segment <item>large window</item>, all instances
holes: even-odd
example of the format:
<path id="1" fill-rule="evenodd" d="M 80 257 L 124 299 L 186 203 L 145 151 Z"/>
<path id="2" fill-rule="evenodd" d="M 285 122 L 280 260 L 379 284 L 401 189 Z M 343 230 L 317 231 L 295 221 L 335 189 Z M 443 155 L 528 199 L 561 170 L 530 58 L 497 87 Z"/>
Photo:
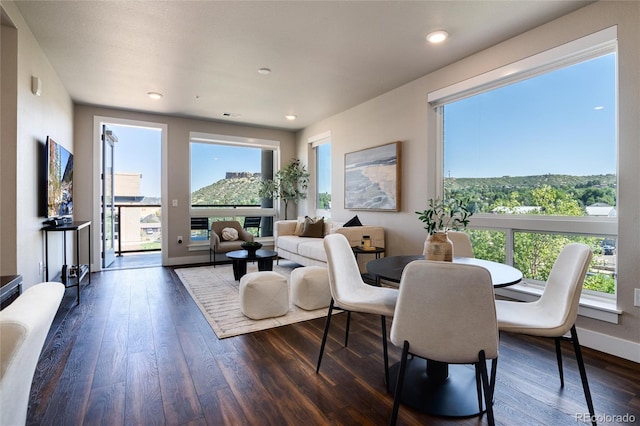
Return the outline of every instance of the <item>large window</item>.
<path id="1" fill-rule="evenodd" d="M 575 240 L 589 244 L 595 255 L 584 288 L 601 293 L 615 293 L 617 180 L 617 114 L 616 53 L 615 42 L 597 42 L 589 49 L 580 48 L 572 55 L 563 47 L 561 56 L 549 62 L 547 55 L 520 73 L 495 79 L 459 92 L 452 91 L 438 102 L 443 148 L 443 195 L 468 198 L 475 213 L 473 225 L 494 230 L 472 230 L 476 256 L 511 262 L 531 281 L 544 282 L 561 247 Z"/>
<path id="2" fill-rule="evenodd" d="M 315 190 L 315 202 L 316 216 L 330 218 L 331 216 L 331 178 L 332 174 L 331 161 L 331 134 L 329 131 L 309 138 L 308 141 L 312 155 L 314 168 L 313 172 L 315 178 L 312 186 Z"/>
<path id="3" fill-rule="evenodd" d="M 318 211 L 326 212 L 330 212 L 331 208 L 331 143 L 325 143 L 315 147 L 316 155 L 316 182 L 317 186 L 316 203 L 316 207 Z"/>
<path id="4" fill-rule="evenodd" d="M 276 213 L 271 199 L 263 199 L 258 195 L 261 179 L 273 179 L 273 171 L 277 168 L 278 150 L 278 142 L 198 133 L 192 133 L 190 143 L 190 183 L 192 227 L 192 241 L 206 239 L 207 233 L 204 223 L 198 222 L 197 218 L 208 218 L 207 224 L 215 220 L 237 220 L 257 236 L 271 236 L 273 219 Z M 261 218 L 260 223 L 253 223 L 257 218 Z"/>

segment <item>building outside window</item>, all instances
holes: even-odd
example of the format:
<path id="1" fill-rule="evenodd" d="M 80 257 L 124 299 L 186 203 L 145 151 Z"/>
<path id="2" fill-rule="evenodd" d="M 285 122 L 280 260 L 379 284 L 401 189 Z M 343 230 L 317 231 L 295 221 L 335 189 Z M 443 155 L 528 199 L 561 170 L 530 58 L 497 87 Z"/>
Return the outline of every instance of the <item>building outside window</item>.
<path id="1" fill-rule="evenodd" d="M 559 59 L 546 62 L 542 59 L 519 74 L 487 81 L 477 86 L 430 97 L 438 113 L 443 153 L 442 176 L 444 197 L 468 198 L 474 214 L 471 233 L 475 256 L 513 264 L 523 272 L 528 281 L 542 283 L 547 279 L 553 262 L 563 247 L 570 242 L 582 242 L 591 246 L 594 256 L 584 287 L 599 294 L 615 294 L 617 219 L 617 66 L 616 45 L 614 41 L 594 43 L 590 49 L 577 49 L 574 55 L 566 53 L 566 45 Z"/>

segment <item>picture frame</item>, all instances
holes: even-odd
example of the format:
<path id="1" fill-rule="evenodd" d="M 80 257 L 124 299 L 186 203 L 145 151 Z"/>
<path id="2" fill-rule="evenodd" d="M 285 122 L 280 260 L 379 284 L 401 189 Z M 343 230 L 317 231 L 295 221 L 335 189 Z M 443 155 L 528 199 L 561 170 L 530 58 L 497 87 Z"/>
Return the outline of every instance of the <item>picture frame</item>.
<path id="1" fill-rule="evenodd" d="M 344 195 L 345 209 L 354 210 L 387 211 L 400 211 L 401 205 L 401 141 L 390 143 L 345 154 L 344 171 L 345 180 Z"/>

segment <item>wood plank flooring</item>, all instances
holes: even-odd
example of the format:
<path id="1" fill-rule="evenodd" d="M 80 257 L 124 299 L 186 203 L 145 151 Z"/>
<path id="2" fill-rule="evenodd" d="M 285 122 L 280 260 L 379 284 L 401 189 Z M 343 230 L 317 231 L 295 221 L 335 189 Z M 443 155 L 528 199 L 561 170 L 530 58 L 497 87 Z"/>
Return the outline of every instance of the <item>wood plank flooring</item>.
<path id="1" fill-rule="evenodd" d="M 85 424 L 132 425 L 383 425 L 388 423 L 393 401 L 383 382 L 382 356 L 378 317 L 353 314 L 348 348 L 343 347 L 345 315 L 337 315 L 334 319 L 320 374 L 314 373 L 324 322 L 319 319 L 219 341 L 171 268 L 155 268 L 107 271 L 94 274 L 91 285 L 83 284 L 81 305 L 75 305 L 74 290 L 68 290 L 48 337 L 33 380 L 27 425 L 81 425 Z M 552 341 L 504 334 L 501 339 L 494 409 L 497 425 L 574 425 L 588 422 L 576 421 L 576 415 L 587 411 L 574 356 L 569 345 L 564 343 L 566 387 L 560 388 Z M 596 412 L 600 415 L 632 415 L 640 423 L 640 365 L 584 348 L 584 355 Z M 400 406 L 399 425 L 487 425 L 486 416 L 461 419 L 437 418 Z M 390 345 L 390 362 L 399 360 L 400 350 Z"/>

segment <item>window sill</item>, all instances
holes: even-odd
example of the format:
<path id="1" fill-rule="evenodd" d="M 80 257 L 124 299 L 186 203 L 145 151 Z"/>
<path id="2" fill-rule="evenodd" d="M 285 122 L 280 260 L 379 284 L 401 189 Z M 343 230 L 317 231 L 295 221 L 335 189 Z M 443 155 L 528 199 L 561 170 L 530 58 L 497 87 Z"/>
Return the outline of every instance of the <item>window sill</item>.
<path id="1" fill-rule="evenodd" d="M 580 300 L 580 304 L 578 312 L 579 315 L 615 324 L 619 324 L 619 317 L 623 312 L 617 307 L 616 300 L 611 298 L 589 294 L 583 294 Z M 495 293 L 497 295 L 520 301 L 529 302 L 537 300 L 542 294 L 544 286 L 524 281 L 520 283 L 509 287 L 496 289 Z"/>

